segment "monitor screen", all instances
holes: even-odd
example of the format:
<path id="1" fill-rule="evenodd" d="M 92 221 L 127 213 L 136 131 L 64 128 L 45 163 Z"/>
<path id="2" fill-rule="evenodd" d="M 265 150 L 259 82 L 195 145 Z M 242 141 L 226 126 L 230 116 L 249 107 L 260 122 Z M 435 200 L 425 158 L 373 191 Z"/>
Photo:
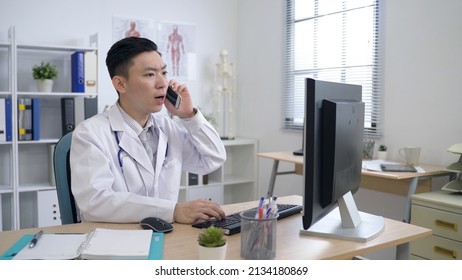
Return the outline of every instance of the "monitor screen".
<path id="1" fill-rule="evenodd" d="M 378 235 L 383 229 L 383 218 L 357 211 L 352 194 L 358 190 L 361 178 L 363 137 L 364 137 L 364 104 L 362 100 L 362 86 L 322 81 L 306 78 L 304 142 L 304 194 L 303 203 L 304 209 L 302 234 L 313 234 L 351 240 L 366 241 Z M 368 232 L 366 237 L 363 236 L 364 226 Z M 368 224 L 371 219 L 373 224 Z"/>

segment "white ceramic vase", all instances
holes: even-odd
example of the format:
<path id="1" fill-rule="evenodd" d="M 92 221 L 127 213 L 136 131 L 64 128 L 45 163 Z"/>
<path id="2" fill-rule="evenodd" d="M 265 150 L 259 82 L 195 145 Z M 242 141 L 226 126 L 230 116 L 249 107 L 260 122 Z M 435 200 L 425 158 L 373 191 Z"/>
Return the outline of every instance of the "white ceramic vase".
<path id="1" fill-rule="evenodd" d="M 386 160 L 387 156 L 387 151 L 378 151 L 378 159 L 381 160 Z"/>
<path id="2" fill-rule="evenodd" d="M 199 259 L 202 260 L 224 260 L 226 256 L 227 244 L 224 245 L 219 247 L 205 247 L 198 244 L 198 249 Z"/>
<path id="3" fill-rule="evenodd" d="M 44 79 L 46 80 L 37 80 L 38 90 L 40 92 L 52 92 L 53 82 L 55 81 L 48 79 Z"/>

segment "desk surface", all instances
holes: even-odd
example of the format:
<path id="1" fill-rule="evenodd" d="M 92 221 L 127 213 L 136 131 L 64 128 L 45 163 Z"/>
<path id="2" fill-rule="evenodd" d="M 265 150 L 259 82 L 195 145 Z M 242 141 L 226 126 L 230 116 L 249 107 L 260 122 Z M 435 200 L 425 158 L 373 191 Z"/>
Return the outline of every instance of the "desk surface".
<path id="1" fill-rule="evenodd" d="M 389 219 L 385 219 L 385 230 L 378 237 L 366 243 L 339 240 L 299 235 L 299 230 L 302 225 L 302 213 L 278 221 L 277 228 L 278 235 L 276 259 L 350 259 L 356 256 L 399 245 L 431 235 L 431 230 Z M 197 235 L 201 231 L 188 225 L 174 224 L 174 231 L 165 235 L 164 252 L 164 259 L 197 259 Z M 86 233 L 97 227 L 117 229 L 140 229 L 141 227 L 137 224 L 82 223 L 81 223 L 75 224 L 40 228 L 46 233 Z M 12 246 L 24 233 L 36 233 L 38 228 L 13 231 L 0 232 L 0 254 L 2 254 Z M 228 246 L 226 259 L 240 259 L 240 233 L 231 236 L 227 236 Z M 255 201 L 222 206 L 224 210 L 228 214 L 255 207 L 258 203 Z M 280 203 L 301 204 L 303 198 L 297 195 L 277 198 Z"/>
<path id="2" fill-rule="evenodd" d="M 425 171 L 424 173 L 412 172 L 386 172 L 372 171 L 363 169 L 362 174 L 364 175 L 383 178 L 400 180 L 404 179 L 408 179 L 417 177 L 441 175 L 452 173 L 453 172 L 448 170 L 443 166 L 439 166 L 424 164 L 418 165 Z M 299 156 L 293 155 L 293 152 L 289 152 L 278 152 L 258 153 L 257 156 L 296 164 L 303 165 L 303 156 Z"/>

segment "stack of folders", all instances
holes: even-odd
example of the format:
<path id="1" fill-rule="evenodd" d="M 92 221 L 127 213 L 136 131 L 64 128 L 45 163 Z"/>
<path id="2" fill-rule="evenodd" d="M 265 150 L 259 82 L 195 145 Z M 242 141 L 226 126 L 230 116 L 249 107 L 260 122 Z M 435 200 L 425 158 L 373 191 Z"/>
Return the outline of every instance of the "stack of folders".
<path id="1" fill-rule="evenodd" d="M 40 100 L 37 98 L 18 98 L 18 138 L 20 141 L 35 140 L 40 140 Z"/>
<path id="2" fill-rule="evenodd" d="M 162 259 L 163 253 L 163 245 L 164 237 L 163 233 L 152 232 L 151 230 L 119 230 L 98 228 L 87 234 L 43 234 L 32 249 L 28 245 L 35 236 L 29 234 L 24 236 L 11 248 L 3 255 L 0 259 L 42 259 L 53 260 L 76 259 L 88 259 L 92 260 L 103 259 L 118 259 L 122 260 L 133 259 Z"/>
<path id="3" fill-rule="evenodd" d="M 74 52 L 71 56 L 71 62 L 72 92 L 92 93 L 96 93 L 97 83 L 97 58 L 96 51 L 82 51 L 81 50 Z"/>

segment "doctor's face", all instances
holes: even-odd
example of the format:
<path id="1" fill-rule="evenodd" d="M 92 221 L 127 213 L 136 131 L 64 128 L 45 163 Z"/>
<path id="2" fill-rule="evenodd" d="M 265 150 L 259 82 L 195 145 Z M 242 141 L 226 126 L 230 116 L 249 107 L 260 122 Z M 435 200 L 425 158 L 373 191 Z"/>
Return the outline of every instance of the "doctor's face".
<path id="1" fill-rule="evenodd" d="M 164 103 L 168 83 L 166 66 L 161 57 L 155 50 L 150 52 L 144 52 L 134 57 L 131 64 L 128 69 L 128 79 L 122 78 L 123 84 L 122 90 L 119 90 L 120 94 L 120 103 L 125 112 L 126 112 L 136 120 L 143 119 L 147 114 L 160 111 Z"/>

